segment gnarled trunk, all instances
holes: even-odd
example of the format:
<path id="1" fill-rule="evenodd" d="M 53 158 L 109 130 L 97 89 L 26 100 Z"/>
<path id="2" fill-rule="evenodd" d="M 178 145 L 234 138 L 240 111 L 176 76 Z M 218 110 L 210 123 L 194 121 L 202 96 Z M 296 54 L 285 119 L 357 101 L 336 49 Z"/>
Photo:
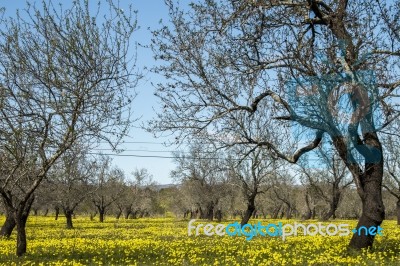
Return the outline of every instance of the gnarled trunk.
<path id="1" fill-rule="evenodd" d="M 69 208 L 64 208 L 64 214 L 66 218 L 66 229 L 73 229 L 73 221 L 72 223 L 73 210 L 67 209 Z"/>
<path id="2" fill-rule="evenodd" d="M 380 226 L 382 222 L 385 217 L 385 212 L 383 203 L 382 198 L 382 186 L 383 168 L 381 164 L 369 164 L 366 172 L 364 176 L 360 179 L 362 183 L 361 184 L 364 192 L 360 195 L 362 203 L 362 213 L 356 228 L 358 229 L 363 226 L 367 228 Z M 373 246 L 372 245 L 375 237 L 375 235 L 368 235 L 363 232 L 359 234 L 354 234 L 350 242 L 350 247 L 352 248 L 359 249 Z"/>
<path id="3" fill-rule="evenodd" d="M 27 249 L 26 230 L 26 222 L 32 205 L 34 201 L 34 195 L 32 195 L 26 202 L 22 202 L 18 205 L 17 209 L 14 210 L 14 217 L 17 229 L 17 243 L 16 254 L 19 258 L 20 257 L 25 254 Z"/>
<path id="4" fill-rule="evenodd" d="M 255 210 L 255 200 L 256 194 L 253 194 L 248 197 L 247 208 L 245 213 L 241 221 L 241 224 L 242 226 L 248 223 L 249 219 L 251 218 L 253 213 Z"/>

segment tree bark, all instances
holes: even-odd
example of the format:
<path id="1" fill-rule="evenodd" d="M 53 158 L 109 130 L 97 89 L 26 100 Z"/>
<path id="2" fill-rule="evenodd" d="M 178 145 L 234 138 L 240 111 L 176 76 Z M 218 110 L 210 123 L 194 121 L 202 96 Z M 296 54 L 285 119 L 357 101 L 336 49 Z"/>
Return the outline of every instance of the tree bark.
<path id="1" fill-rule="evenodd" d="M 73 229 L 73 223 L 72 221 L 73 211 L 68 209 L 64 209 L 64 214 L 66 218 L 66 229 Z"/>
<path id="2" fill-rule="evenodd" d="M 248 197 L 248 199 L 247 208 L 245 213 L 241 221 L 241 224 L 242 226 L 248 223 L 249 219 L 251 218 L 253 213 L 255 210 L 255 196 L 257 195 L 252 195 Z"/>
<path id="3" fill-rule="evenodd" d="M 207 210 L 207 220 L 212 221 L 214 216 L 214 202 L 210 202 L 212 203 L 209 203 Z"/>
<path id="4" fill-rule="evenodd" d="M 105 210 L 99 210 L 99 220 L 100 222 L 104 222 L 104 218 Z"/>
<path id="5" fill-rule="evenodd" d="M 363 226 L 368 228 L 373 226 L 375 227 L 380 226 L 385 216 L 385 212 L 383 203 L 382 198 L 382 188 L 383 166 L 380 164 L 370 164 L 365 175 L 361 178 L 363 190 L 363 194 L 361 194 L 362 206 L 362 213 L 357 225 L 357 229 Z M 358 249 L 370 247 L 372 246 L 375 236 L 373 235 L 367 235 L 363 234 L 354 234 L 350 242 L 350 248 Z"/>
<path id="6" fill-rule="evenodd" d="M 19 258 L 20 257 L 25 254 L 27 249 L 26 230 L 26 222 L 29 215 L 30 210 L 35 198 L 33 194 L 26 202 L 21 202 L 18 206 L 14 213 L 15 223 L 16 221 L 17 233 L 17 245 L 16 254 Z"/>
<path id="7" fill-rule="evenodd" d="M 27 247 L 26 234 L 25 225 L 26 227 L 26 219 L 20 215 L 16 215 L 15 220 L 16 220 L 17 232 L 17 246 L 16 255 L 19 257 L 25 254 L 26 252 Z"/>
<path id="8" fill-rule="evenodd" d="M 60 209 L 57 205 L 55 208 L 55 220 L 58 220 Z"/>
<path id="9" fill-rule="evenodd" d="M 6 219 L 0 231 L 0 237 L 4 237 L 8 238 L 11 236 L 12 232 L 16 225 L 14 217 L 13 209 L 5 204 L 6 212 Z"/>

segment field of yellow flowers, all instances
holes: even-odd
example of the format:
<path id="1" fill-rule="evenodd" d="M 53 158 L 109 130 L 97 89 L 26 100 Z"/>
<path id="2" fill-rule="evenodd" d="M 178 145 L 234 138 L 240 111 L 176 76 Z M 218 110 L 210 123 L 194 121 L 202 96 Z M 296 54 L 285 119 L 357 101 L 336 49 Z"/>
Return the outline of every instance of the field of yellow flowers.
<path id="1" fill-rule="evenodd" d="M 127 220 L 108 217 L 103 224 L 85 217 L 79 217 L 74 220 L 75 229 L 66 231 L 63 216 L 57 222 L 51 217 L 30 216 L 27 226 L 28 242 L 28 254 L 22 258 L 18 258 L 14 255 L 16 236 L 14 232 L 10 239 L 0 239 L 0 265 L 162 265 L 350 265 L 400 265 L 400 226 L 396 225 L 395 221 L 385 221 L 382 226 L 384 230 L 382 236 L 377 236 L 374 250 L 369 252 L 364 251 L 358 254 L 348 254 L 346 247 L 351 236 L 291 236 L 284 241 L 277 237 L 266 237 L 258 236 L 247 242 L 244 236 L 240 237 L 222 236 L 188 236 L 187 231 L 188 221 L 169 218 Z M 352 226 L 356 225 L 356 221 L 336 221 L 333 223 L 347 223 Z M 276 220 L 261 220 L 263 224 L 280 222 Z M 295 221 L 282 220 L 283 224 Z M 0 223 L 4 222 L 4 217 L 0 217 Z M 234 221 L 224 221 L 225 224 Z"/>

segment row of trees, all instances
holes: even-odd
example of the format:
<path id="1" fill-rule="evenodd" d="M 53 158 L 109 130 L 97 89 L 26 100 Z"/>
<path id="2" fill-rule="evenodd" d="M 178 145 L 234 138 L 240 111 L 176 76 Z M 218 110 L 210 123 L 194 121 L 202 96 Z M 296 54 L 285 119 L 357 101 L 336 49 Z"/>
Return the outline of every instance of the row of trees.
<path id="1" fill-rule="evenodd" d="M 36 216 L 39 212 L 46 215 L 50 213 L 55 215 L 56 221 L 61 212 L 66 220 L 66 229 L 73 229 L 73 217 L 77 213 L 94 216 L 98 215 L 100 222 L 103 222 L 107 213 L 114 215 L 118 218 L 123 214 L 125 218 L 132 217 L 141 217 L 152 214 L 153 215 L 160 211 L 159 203 L 156 199 L 157 191 L 152 177 L 146 169 L 137 169 L 131 173 L 131 177 L 127 177 L 122 170 L 112 165 L 109 157 L 103 156 L 94 157 L 89 160 L 89 156 L 81 151 L 74 153 L 68 151 L 55 165 L 49 172 L 48 177 L 35 192 L 35 199 L 32 203 L 31 210 Z M 7 205 L 4 205 L 4 211 L 7 218 L 0 231 L 0 236 L 10 237 L 11 234 L 16 224 L 12 216 L 9 215 Z"/>
<path id="2" fill-rule="evenodd" d="M 162 188 L 154 182 L 146 169 L 138 169 L 133 172 L 130 178 L 126 178 L 124 172 L 111 164 L 111 160 L 105 156 L 94 157 L 90 160 L 88 155 L 80 150 L 74 154 L 67 152 L 50 173 L 51 178 L 47 179 L 35 193 L 36 197 L 31 210 L 34 214 L 54 215 L 57 220 L 60 211 L 66 219 L 66 228 L 73 229 L 72 219 L 74 215 L 97 216 L 99 221 L 103 223 L 105 214 L 124 219 L 163 215 L 170 211 L 178 217 L 204 219 L 241 218 L 244 225 L 251 217 L 270 218 L 326 219 L 333 218 L 360 218 L 361 210 L 354 185 L 349 174 L 334 156 L 330 161 L 325 150 L 319 149 L 314 159 L 318 162 L 312 167 L 308 165 L 301 165 L 295 169 L 272 161 L 267 165 L 259 152 L 250 155 L 244 160 L 232 157 L 231 153 L 224 158 L 223 154 L 208 152 L 205 145 L 195 145 L 188 154 L 182 152 L 175 154 L 177 167 L 171 174 L 179 184 Z M 389 217 L 395 216 L 398 211 L 395 206 L 397 198 L 392 196 L 389 187 L 394 181 L 388 171 L 384 185 L 389 188 L 384 195 Z M 2 236 L 10 236 L 15 224 L 12 219 L 7 219 L 1 230 Z"/>
<path id="3" fill-rule="evenodd" d="M 180 190 L 181 196 L 184 200 L 178 210 L 186 216 L 211 219 L 220 217 L 220 213 L 229 214 L 240 213 L 242 218 L 242 224 L 246 224 L 251 216 L 258 215 L 275 218 L 285 216 L 286 218 L 295 217 L 304 219 L 317 218 L 325 220 L 338 217 L 345 218 L 360 218 L 360 211 L 359 200 L 356 196 L 356 187 L 350 173 L 339 158 L 338 154 L 329 149 L 329 143 L 321 145 L 315 152 L 306 157 L 295 167 L 276 159 L 269 153 L 262 153 L 262 150 L 256 150 L 244 156 L 239 150 L 231 151 L 226 154 L 211 152 L 204 143 L 193 145 L 189 153 L 175 153 L 177 167 L 170 175 L 181 185 Z M 398 224 L 400 224 L 398 193 L 400 187 L 398 182 L 399 164 L 397 158 L 400 153 L 398 146 L 393 143 L 393 136 L 385 137 L 384 147 L 387 152 L 384 180 L 385 194 L 384 198 L 387 203 L 389 217 L 397 217 Z M 341 204 L 346 197 L 345 204 Z"/>

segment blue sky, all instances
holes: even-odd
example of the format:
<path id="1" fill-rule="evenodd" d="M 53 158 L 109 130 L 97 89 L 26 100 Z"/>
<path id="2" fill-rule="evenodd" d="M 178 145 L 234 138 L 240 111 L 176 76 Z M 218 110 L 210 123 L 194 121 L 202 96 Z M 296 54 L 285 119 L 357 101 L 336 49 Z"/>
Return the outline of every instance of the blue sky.
<path id="1" fill-rule="evenodd" d="M 157 83 L 162 81 L 162 77 L 145 71 L 146 75 L 137 88 L 138 95 L 133 103 L 134 117 L 142 117 L 138 122 L 134 124 L 129 134 L 130 137 L 125 138 L 125 142 L 130 142 L 122 144 L 119 148 L 126 150 L 122 155 L 157 156 L 171 156 L 170 151 L 175 150 L 177 147 L 166 147 L 161 144 L 169 139 L 167 138 L 161 138 L 155 139 L 152 135 L 139 128 L 140 123 L 145 123 L 155 115 L 154 109 L 157 109 L 157 98 L 153 95 L 154 89 L 150 82 Z M 148 1 L 138 0 L 131 1 L 121 0 L 120 3 L 121 8 L 127 9 L 130 3 L 136 11 L 138 9 L 138 24 L 140 28 L 134 35 L 133 40 L 143 45 L 149 44 L 151 40 L 151 34 L 150 30 L 158 29 L 160 26 L 159 22 L 161 18 L 165 24 L 168 20 L 168 11 L 163 0 L 152 0 Z M 113 163 L 124 170 L 128 177 L 135 168 L 147 168 L 157 182 L 163 184 L 171 183 L 173 181 L 169 177 L 169 173 L 174 167 L 172 160 L 164 158 L 142 158 L 130 156 L 113 156 Z M 138 53 L 137 64 L 139 69 L 150 68 L 154 63 L 151 50 L 140 47 L 138 47 Z M 20 0 L 0 0 L 0 7 L 6 7 L 6 16 L 14 16 L 16 9 L 23 10 L 26 6 L 26 1 Z M 37 6 L 40 7 L 41 1 L 28 1 L 32 3 L 36 2 Z M 66 8 L 69 1 L 61 1 Z M 58 0 L 53 0 L 54 3 L 58 3 Z M 24 11 L 20 13 L 24 16 Z M 98 1 L 89 1 L 93 3 Z M 109 153 L 107 150 L 103 153 Z"/>

